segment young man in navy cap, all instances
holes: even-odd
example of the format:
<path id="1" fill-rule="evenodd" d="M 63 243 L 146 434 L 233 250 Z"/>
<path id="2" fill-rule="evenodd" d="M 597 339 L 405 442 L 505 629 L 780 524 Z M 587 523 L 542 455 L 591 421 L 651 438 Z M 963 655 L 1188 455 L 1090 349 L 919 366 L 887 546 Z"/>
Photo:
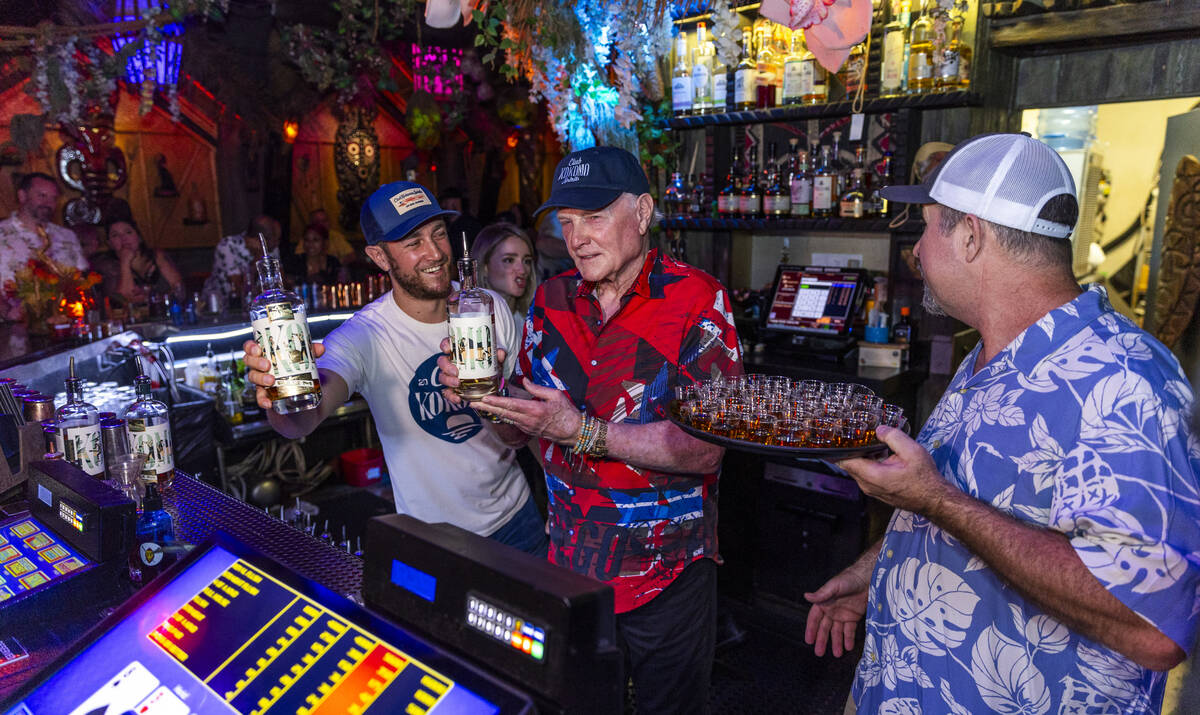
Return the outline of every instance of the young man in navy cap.
<path id="1" fill-rule="evenodd" d="M 1066 165 L 1050 147 L 1023 134 L 977 136 L 957 147 L 922 185 L 883 188 L 886 199 L 921 205 L 926 227 L 914 250 L 926 284 L 925 310 L 952 315 L 980 331 L 981 341 L 964 361 L 916 440 L 891 427 L 877 429 L 894 454 L 880 463 L 858 458 L 840 463 L 866 493 L 897 508 L 885 536 L 852 566 L 812 593 L 806 638 L 821 655 L 830 643 L 835 657 L 852 648 L 859 620 L 866 614 L 865 641 L 852 693 L 858 712 L 1151 713 L 1161 709 L 1167 671 L 1180 662 L 1195 638 L 1200 586 L 1200 445 L 1188 425 L 1194 396 L 1171 352 L 1112 308 L 1101 285 L 1081 288 L 1073 278 L 1070 237 L 1078 212 L 1074 183 Z"/>
<path id="2" fill-rule="evenodd" d="M 397 511 L 431 523 L 446 522 L 538 555 L 545 555 L 547 542 L 542 522 L 513 451 L 473 409 L 445 402 L 438 380 L 439 343 L 448 333 L 446 300 L 451 291 L 451 248 L 445 220 L 458 214 L 443 209 L 425 187 L 407 181 L 382 186 L 364 204 L 360 218 L 369 258 L 392 278 L 392 290 L 362 309 L 315 346 L 324 398 L 318 408 L 285 416 L 275 413 L 264 388 L 272 383 L 268 362 L 252 339 L 244 345 L 252 382 L 259 386 L 256 397 L 276 431 L 290 439 L 306 436 L 356 392 L 367 398 L 389 469 Z M 496 319 L 501 345 L 514 345 L 518 334 L 510 312 L 498 310 Z"/>
<path id="3" fill-rule="evenodd" d="M 539 286 L 526 326 L 516 372 L 533 399 L 488 396 L 474 406 L 505 419 L 509 444 L 521 444 L 531 436 L 539 438 L 549 493 L 550 560 L 613 586 L 619 638 L 632 679 L 639 713 L 705 713 L 715 640 L 717 536 L 716 485 L 723 449 L 688 436 L 665 418 L 674 387 L 743 371 L 727 291 L 710 276 L 649 248 L 649 233 L 655 211 L 646 176 L 634 156 L 619 148 L 599 147 L 568 154 L 556 168 L 550 199 L 538 211 L 556 210 L 567 248 L 577 268 Z M 456 384 L 453 367 L 444 362 L 443 383 Z"/>

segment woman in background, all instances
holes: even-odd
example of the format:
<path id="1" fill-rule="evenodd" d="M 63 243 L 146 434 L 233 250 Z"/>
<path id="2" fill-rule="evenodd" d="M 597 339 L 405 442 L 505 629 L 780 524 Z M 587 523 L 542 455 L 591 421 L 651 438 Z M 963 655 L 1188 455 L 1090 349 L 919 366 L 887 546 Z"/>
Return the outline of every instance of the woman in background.
<path id="1" fill-rule="evenodd" d="M 329 233 L 327 228 L 318 223 L 312 223 L 304 229 L 301 246 L 303 252 L 298 262 L 298 269 L 294 271 L 298 282 L 331 285 L 348 280 L 347 272 L 338 260 L 328 252 L 329 242 Z"/>
<path id="2" fill-rule="evenodd" d="M 471 254 L 479 261 L 481 285 L 501 294 L 519 325 L 523 326 L 537 286 L 537 278 L 534 270 L 535 252 L 532 240 L 527 233 L 513 223 L 500 222 L 489 225 L 478 233 L 471 247 Z"/>
<path id="3" fill-rule="evenodd" d="M 97 255 L 93 260 L 93 269 L 103 275 L 105 294 L 111 297 L 120 297 L 128 303 L 145 303 L 151 292 L 162 294 L 169 292 L 177 297 L 183 296 L 183 278 L 174 264 L 163 250 L 149 248 L 133 219 L 118 219 L 110 222 L 107 227 L 107 240 L 109 251 Z"/>

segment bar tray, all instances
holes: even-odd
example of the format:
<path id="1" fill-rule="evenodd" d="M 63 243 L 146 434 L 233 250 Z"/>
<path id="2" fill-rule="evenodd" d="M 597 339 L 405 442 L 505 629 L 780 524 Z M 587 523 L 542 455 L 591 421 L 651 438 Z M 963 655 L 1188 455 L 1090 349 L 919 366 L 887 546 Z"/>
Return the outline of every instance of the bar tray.
<path id="1" fill-rule="evenodd" d="M 867 458 L 885 456 L 889 451 L 887 444 L 877 441 L 859 447 L 839 447 L 807 448 L 770 445 L 718 435 L 690 426 L 678 416 L 678 400 L 671 400 L 667 407 L 668 419 L 688 434 L 704 441 L 729 449 L 752 453 L 769 457 L 831 463 L 844 459 L 860 457 Z"/>

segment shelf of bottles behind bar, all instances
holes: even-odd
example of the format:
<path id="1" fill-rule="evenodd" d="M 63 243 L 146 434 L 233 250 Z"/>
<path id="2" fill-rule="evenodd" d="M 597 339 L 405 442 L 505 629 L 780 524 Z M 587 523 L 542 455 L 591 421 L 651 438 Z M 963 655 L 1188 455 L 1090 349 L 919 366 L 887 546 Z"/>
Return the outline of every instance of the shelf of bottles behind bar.
<path id="1" fill-rule="evenodd" d="M 833 79 L 805 44 L 803 30 L 794 31 L 761 17 L 741 29 L 740 58 L 732 67 L 721 63 L 705 22 L 699 20 L 692 34 L 682 28 L 676 39 L 672 89 L 673 110 L 677 117 L 793 105 L 816 105 L 853 95 L 863 83 L 866 96 L 891 97 L 968 89 L 972 52 L 964 37 L 965 3 L 958 2 L 947 11 L 935 0 L 885 0 L 876 3 L 874 16 L 882 48 L 878 67 L 866 67 L 866 42 L 856 45 Z M 669 218 L 719 217 L 724 218 L 873 218 L 889 215 L 889 207 L 877 190 L 892 181 L 892 157 L 889 151 L 868 166 L 863 142 L 843 142 L 842 133 L 834 131 L 829 142 L 801 146 L 799 138 L 791 138 L 786 148 L 769 141 L 761 168 L 755 155 L 734 149 L 726 177 L 711 184 L 717 196 L 709 196 L 710 177 L 682 171 L 674 172 L 663 199 Z M 856 156 L 851 162 L 842 152 Z"/>

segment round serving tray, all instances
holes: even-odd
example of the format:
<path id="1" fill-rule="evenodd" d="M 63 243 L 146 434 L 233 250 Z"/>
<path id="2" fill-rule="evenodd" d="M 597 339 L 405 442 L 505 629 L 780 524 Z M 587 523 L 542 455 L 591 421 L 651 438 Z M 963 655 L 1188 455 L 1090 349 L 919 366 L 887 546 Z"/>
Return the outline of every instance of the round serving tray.
<path id="1" fill-rule="evenodd" d="M 717 435 L 691 426 L 679 418 L 676 399 L 669 403 L 667 412 L 670 421 L 690 435 L 707 442 L 730 449 L 772 457 L 797 459 L 832 463 L 844 459 L 859 457 L 876 457 L 886 455 L 889 451 L 887 445 L 877 442 L 858 447 L 802 448 L 769 445 Z"/>

